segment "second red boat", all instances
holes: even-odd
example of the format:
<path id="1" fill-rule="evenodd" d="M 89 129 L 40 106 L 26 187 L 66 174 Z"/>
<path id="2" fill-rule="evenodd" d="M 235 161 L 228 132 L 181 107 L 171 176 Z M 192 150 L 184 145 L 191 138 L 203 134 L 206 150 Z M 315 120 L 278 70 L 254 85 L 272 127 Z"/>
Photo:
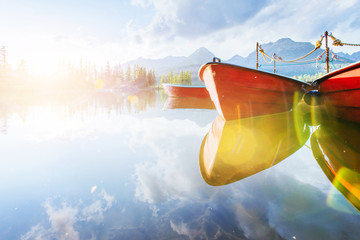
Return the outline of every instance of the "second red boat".
<path id="1" fill-rule="evenodd" d="M 339 118 L 354 122 L 360 122 L 360 62 L 358 62 L 353 64 L 337 70 L 326 75 L 320 78 L 313 83 L 313 86 L 318 90 L 319 96 L 323 105 L 328 112 L 329 113 Z"/>
<path id="2" fill-rule="evenodd" d="M 180 84 L 173 84 L 165 83 L 167 84 L 163 84 L 164 89 L 169 97 L 187 97 L 206 98 L 210 98 L 209 94 L 205 86 L 182 85 Z"/>

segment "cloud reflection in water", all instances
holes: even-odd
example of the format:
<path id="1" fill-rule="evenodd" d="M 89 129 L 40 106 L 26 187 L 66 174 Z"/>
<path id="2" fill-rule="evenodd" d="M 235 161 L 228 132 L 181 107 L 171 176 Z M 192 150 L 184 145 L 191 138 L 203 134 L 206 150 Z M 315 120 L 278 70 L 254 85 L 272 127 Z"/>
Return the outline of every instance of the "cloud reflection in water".
<path id="1" fill-rule="evenodd" d="M 321 170 L 313 171 L 307 171 L 304 167 L 316 168 L 317 164 L 313 159 L 309 159 L 302 149 L 291 156 L 282 163 L 236 183 L 226 186 L 213 188 L 205 184 L 199 183 L 199 176 L 190 169 L 195 169 L 194 156 L 189 153 L 193 143 L 191 139 L 195 136 L 182 136 L 172 140 L 165 149 L 156 147 L 162 144 L 153 144 L 157 152 L 161 153 L 156 161 L 137 166 L 136 173 L 138 183 L 136 197 L 156 207 L 156 217 L 169 220 L 172 230 L 191 239 L 209 237 L 218 237 L 229 238 L 242 237 L 246 239 L 290 239 L 294 236 L 298 239 L 338 239 L 342 237 L 353 239 L 360 233 L 356 226 L 359 218 L 353 210 L 351 215 L 329 208 L 326 204 L 327 195 L 323 185 L 327 185 L 327 189 L 331 188 L 330 182 L 323 182 L 321 188 L 315 187 L 320 180 L 313 173 L 321 174 Z M 308 135 L 304 134 L 300 145 L 304 144 Z M 341 205 L 350 205 L 345 201 L 341 201 Z M 179 141 L 176 145 L 172 141 Z"/>
<path id="2" fill-rule="evenodd" d="M 104 213 L 111 208 L 115 197 L 109 195 L 103 190 L 96 196 L 98 199 L 89 205 L 78 204 L 77 206 L 71 206 L 67 203 L 63 202 L 58 206 L 50 200 L 47 200 L 44 205 L 48 218 L 48 222 L 44 224 L 38 224 L 32 227 L 30 231 L 20 237 L 22 240 L 37 239 L 64 239 L 75 240 L 80 239 L 79 234 L 75 226 L 82 222 L 93 222 L 97 225 L 102 223 L 104 219 Z"/>
<path id="3" fill-rule="evenodd" d="M 42 238 L 65 238 L 70 236 L 89 239 L 157 239 L 161 237 L 169 239 L 179 238 L 192 239 L 200 238 L 237 239 L 290 239 L 294 236 L 298 239 L 337 239 L 342 238 L 354 239 L 360 234 L 357 225 L 360 219 L 350 208 L 350 214 L 326 206 L 327 193 L 323 190 L 332 187 L 327 180 L 319 187 L 318 182 L 320 170 L 315 160 L 310 158 L 311 150 L 303 148 L 271 168 L 229 185 L 218 187 L 210 186 L 203 181 L 198 163 L 198 155 L 202 140 L 210 128 L 212 119 L 208 119 L 208 124 L 200 124 L 205 113 L 181 111 L 176 119 L 173 113 L 158 117 L 121 115 L 112 118 L 100 127 L 96 127 L 97 121 L 101 122 L 101 117 L 84 125 L 84 134 L 70 135 L 77 131 L 69 131 L 70 136 L 54 143 L 58 144 L 56 150 L 70 150 L 67 145 L 61 145 L 65 142 L 71 144 L 74 139 L 86 145 L 87 154 L 80 148 L 71 148 L 72 153 L 67 161 L 71 162 L 73 157 L 77 159 L 78 165 L 72 164 L 75 169 L 57 168 L 60 173 L 76 172 L 79 182 L 66 182 L 75 190 L 86 188 L 87 195 L 93 185 L 97 186 L 89 200 L 85 195 L 76 195 L 78 202 L 69 197 L 63 187 L 40 195 L 55 196 L 57 191 L 61 195 L 61 199 L 46 201 L 44 208 L 45 217 L 42 221 L 32 223 L 31 227 L 23 231 L 23 239 Z M 38 146 L 48 147 L 51 142 L 43 139 Z M 55 225 L 61 222 L 65 223 L 63 229 Z M 349 204 L 343 199 L 339 203 L 343 205 Z M 59 177 L 59 182 L 63 185 L 63 176 Z M 57 179 L 51 175 L 52 184 Z M 27 176 L 25 171 L 17 173 Z M 103 194 L 99 189 L 107 189 Z M 83 146 L 77 143 L 76 147 Z M 39 184 L 31 182 L 34 186 Z"/>

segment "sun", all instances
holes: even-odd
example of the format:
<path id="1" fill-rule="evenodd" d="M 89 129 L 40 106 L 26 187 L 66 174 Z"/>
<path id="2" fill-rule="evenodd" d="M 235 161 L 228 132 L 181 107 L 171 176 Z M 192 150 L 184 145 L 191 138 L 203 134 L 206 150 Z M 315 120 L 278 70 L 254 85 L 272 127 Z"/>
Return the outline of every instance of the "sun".
<path id="1" fill-rule="evenodd" d="M 60 66 L 59 60 L 53 59 L 49 56 L 44 56 L 39 55 L 41 56 L 35 56 L 31 58 L 32 59 L 27 61 L 27 67 L 30 74 L 34 76 L 39 76 L 43 77 L 50 76 L 58 74 Z"/>
<path id="2" fill-rule="evenodd" d="M 53 42 L 45 41 L 40 41 L 29 40 L 24 46 L 11 52 L 12 55 L 16 55 L 18 59 L 22 59 L 25 63 L 25 67 L 27 71 L 31 76 L 38 77 L 48 77 L 56 74 L 60 71 L 61 63 L 59 52 L 64 52 L 63 50 L 53 44 Z"/>

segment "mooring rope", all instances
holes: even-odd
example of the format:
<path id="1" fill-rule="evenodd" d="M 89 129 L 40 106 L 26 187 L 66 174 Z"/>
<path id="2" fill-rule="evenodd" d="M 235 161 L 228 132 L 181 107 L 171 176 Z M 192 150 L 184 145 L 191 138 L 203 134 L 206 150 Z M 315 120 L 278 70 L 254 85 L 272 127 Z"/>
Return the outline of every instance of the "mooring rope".
<path id="1" fill-rule="evenodd" d="M 321 39 L 316 42 L 314 49 L 309 52 L 303 56 L 295 59 L 289 60 L 284 60 L 279 56 L 277 56 L 274 52 L 273 56 L 268 55 L 257 42 L 257 51 L 261 53 L 266 63 L 269 64 L 268 66 L 273 63 L 275 73 L 275 62 L 293 64 L 304 64 L 315 63 L 315 68 L 318 69 L 321 64 L 327 62 L 327 72 L 329 72 L 329 67 L 328 63 L 331 63 L 333 68 L 336 69 L 334 61 L 340 61 L 344 63 L 349 62 L 345 60 L 347 59 L 342 59 L 338 56 L 331 50 L 329 49 L 327 39 L 327 35 L 331 38 L 334 46 L 360 46 L 360 44 L 348 43 L 344 43 L 340 40 L 336 38 L 330 33 L 329 35 L 326 30 L 325 35 L 321 35 Z M 299 60 L 303 59 L 314 53 L 317 49 L 321 48 L 322 42 L 325 36 L 326 38 L 326 49 L 319 55 L 314 59 L 299 61 Z M 258 65 L 258 58 L 257 63 L 258 67 L 265 66 L 267 64 Z M 327 59 L 323 60 L 323 56 L 326 52 L 326 58 Z M 281 64 L 277 66 L 284 66 L 287 64 Z M 329 50 L 331 54 L 331 58 L 329 58 Z"/>
<path id="2" fill-rule="evenodd" d="M 260 50 L 259 50 L 261 54 L 262 52 L 262 55 L 266 63 L 270 64 L 275 60 L 271 57 L 268 58 L 272 59 L 270 62 L 267 60 L 265 56 L 269 56 L 265 54 L 261 48 L 260 44 L 259 46 Z"/>
<path id="3" fill-rule="evenodd" d="M 340 40 L 336 38 L 331 34 L 333 33 L 330 33 L 329 36 L 333 41 L 333 45 L 336 46 L 360 46 L 360 44 L 344 43 Z"/>
<path id="4" fill-rule="evenodd" d="M 324 36 L 321 36 L 321 39 L 316 42 L 315 47 L 313 50 L 303 56 L 300 57 L 296 59 L 290 60 L 284 60 L 280 57 L 278 56 L 272 57 L 265 53 L 263 49 L 262 50 L 261 45 L 259 45 L 259 51 L 263 56 L 266 62 L 269 63 L 266 59 L 265 56 L 274 61 L 281 62 L 296 62 L 310 55 L 314 52 L 321 47 Z"/>
<path id="5" fill-rule="evenodd" d="M 313 64 L 317 62 L 313 60 L 314 61 L 306 62 L 300 62 L 286 63 L 282 63 L 275 66 L 277 67 L 289 66 L 302 65 Z M 266 67 L 273 66 L 273 64 L 259 64 L 259 67 L 263 67 L 261 66 Z"/>
<path id="6" fill-rule="evenodd" d="M 322 58 L 322 57 L 326 52 L 326 50 L 324 51 L 317 57 L 316 62 L 316 67 L 317 69 L 319 64 L 318 63 Z"/>
<path id="7" fill-rule="evenodd" d="M 346 63 L 351 63 L 351 60 L 350 62 L 346 60 L 342 59 L 331 50 L 330 51 L 332 54 L 332 59 Z"/>
<path id="8" fill-rule="evenodd" d="M 332 60 L 331 62 L 333 66 L 334 70 L 336 70 L 336 68 Z"/>

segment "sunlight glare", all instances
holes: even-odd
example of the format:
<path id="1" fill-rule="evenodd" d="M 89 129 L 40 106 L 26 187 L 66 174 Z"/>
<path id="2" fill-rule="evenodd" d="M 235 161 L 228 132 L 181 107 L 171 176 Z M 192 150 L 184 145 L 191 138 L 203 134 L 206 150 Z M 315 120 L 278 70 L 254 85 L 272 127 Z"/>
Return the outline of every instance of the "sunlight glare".
<path id="1" fill-rule="evenodd" d="M 26 67 L 28 71 L 31 75 L 38 76 L 48 76 L 57 74 L 60 68 L 60 63 L 64 53 L 66 52 L 63 46 L 61 46 L 55 42 L 50 37 L 46 36 L 33 36 L 27 40 L 27 44 L 18 49 L 12 52 L 12 54 L 20 56 L 25 60 Z"/>
<path id="2" fill-rule="evenodd" d="M 55 59 L 51 59 L 51 57 L 43 57 L 39 56 L 35 58 L 33 58 L 31 62 L 29 60 L 28 65 L 29 73 L 34 75 L 35 76 L 48 76 L 55 75 L 59 70 L 59 65 Z"/>

